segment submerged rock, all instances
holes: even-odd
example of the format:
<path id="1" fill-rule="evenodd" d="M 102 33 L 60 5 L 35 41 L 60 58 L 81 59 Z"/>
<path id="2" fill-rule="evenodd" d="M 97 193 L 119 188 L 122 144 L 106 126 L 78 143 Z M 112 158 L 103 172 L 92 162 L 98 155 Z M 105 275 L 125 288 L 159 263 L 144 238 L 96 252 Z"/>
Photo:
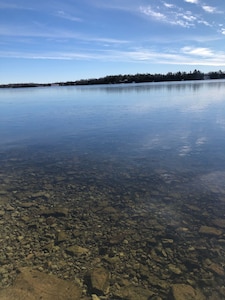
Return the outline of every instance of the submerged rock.
<path id="1" fill-rule="evenodd" d="M 218 264 L 214 263 L 213 263 L 209 265 L 208 268 L 208 269 L 214 273 L 215 274 L 219 276 L 224 277 L 225 275 L 225 271 L 224 273 L 223 267 Z"/>
<path id="2" fill-rule="evenodd" d="M 58 231 L 60 232 L 57 232 L 56 237 L 56 243 L 58 244 L 63 242 L 67 240 L 68 240 L 68 236 L 67 236 L 66 232 L 62 231 Z"/>
<path id="3" fill-rule="evenodd" d="M 91 271 L 90 278 L 91 287 L 92 291 L 97 293 L 98 294 L 106 294 L 109 288 L 109 283 L 110 275 L 109 271 L 102 267 L 97 267 L 99 268 L 96 268 Z"/>
<path id="4" fill-rule="evenodd" d="M 222 234 L 222 230 L 212 227 L 206 226 L 201 226 L 199 230 L 199 233 L 207 235 L 216 236 L 218 236 Z"/>
<path id="5" fill-rule="evenodd" d="M 154 292 L 150 291 L 150 290 L 132 285 L 131 285 L 124 287 L 119 290 L 115 295 L 116 297 L 120 297 L 121 299 L 132 300 L 146 300 L 150 299 L 150 297 L 154 295 Z"/>
<path id="6" fill-rule="evenodd" d="M 184 284 L 175 284 L 172 286 L 170 300 L 205 300 L 205 298 L 202 293 L 198 290 L 194 289 L 192 286 Z"/>
<path id="7" fill-rule="evenodd" d="M 44 216 L 45 217 L 66 217 L 68 214 L 68 209 L 59 207 L 58 208 L 46 209 L 41 211 L 40 214 Z"/>
<path id="8" fill-rule="evenodd" d="M 77 245 L 75 245 L 68 247 L 66 250 L 65 249 L 66 253 L 72 256 L 76 256 L 85 255 L 89 253 L 89 250 L 86 248 L 81 247 Z"/>
<path id="9" fill-rule="evenodd" d="M 12 286 L 8 288 L 0 290 L 0 300 L 21 300 L 25 299 L 34 300 L 56 300 L 54 299 L 63 300 L 77 300 L 81 299 L 81 295 L 82 291 L 74 282 L 62 280 L 57 277 L 53 275 L 49 275 L 26 267 L 20 269 L 20 272 Z"/>

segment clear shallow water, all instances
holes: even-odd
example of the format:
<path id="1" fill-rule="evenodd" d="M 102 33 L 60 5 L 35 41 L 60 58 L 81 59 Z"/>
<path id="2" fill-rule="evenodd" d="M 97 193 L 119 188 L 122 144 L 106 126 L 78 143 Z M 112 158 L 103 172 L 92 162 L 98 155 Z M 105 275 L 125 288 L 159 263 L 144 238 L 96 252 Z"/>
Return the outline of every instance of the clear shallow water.
<path id="1" fill-rule="evenodd" d="M 166 300 L 174 284 L 187 284 L 200 291 L 209 299 L 224 299 L 225 231 L 225 81 L 203 81 L 198 82 L 164 83 L 100 86 L 35 88 L 31 89 L 0 89 L 0 181 L 2 241 L 3 245 L 0 256 L 0 261 L 4 268 L 2 286 L 9 284 L 13 279 L 17 268 L 21 266 L 31 266 L 67 279 L 78 277 L 87 296 L 93 292 L 85 279 L 87 271 L 99 266 L 104 267 L 110 274 L 108 299 L 133 299 L 125 296 L 124 287 L 133 294 L 137 289 Z M 67 248 L 72 245 L 78 245 L 90 251 L 85 257 L 68 254 Z M 46 213 L 42 211 L 57 209 L 68 208 L 68 214 Z M 57 234 L 60 230 L 68 236 L 61 242 L 57 242 Z M 12 256 L 6 254 L 7 247 L 11 247 Z M 52 248 L 45 249 L 52 242 Z M 29 253 L 33 255 L 28 261 Z"/>

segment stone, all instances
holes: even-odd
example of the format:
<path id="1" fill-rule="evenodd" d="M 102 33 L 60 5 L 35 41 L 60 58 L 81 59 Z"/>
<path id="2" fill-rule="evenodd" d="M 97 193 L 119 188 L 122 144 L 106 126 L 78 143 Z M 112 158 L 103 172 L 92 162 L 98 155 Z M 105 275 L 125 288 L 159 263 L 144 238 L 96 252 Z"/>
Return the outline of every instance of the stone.
<path id="1" fill-rule="evenodd" d="M 100 299 L 96 294 L 92 294 L 92 300 L 100 300 Z"/>
<path id="2" fill-rule="evenodd" d="M 147 300 L 151 298 L 155 293 L 147 289 L 140 287 L 139 287 L 132 285 L 128 285 L 130 286 L 123 287 L 118 291 L 115 294 L 115 296 L 125 300 Z"/>
<path id="3" fill-rule="evenodd" d="M 111 246 L 114 245 L 120 244 L 124 239 L 125 238 L 124 234 L 116 234 L 118 235 L 113 235 L 111 238 L 110 236 L 109 243 Z"/>
<path id="4" fill-rule="evenodd" d="M 59 231 L 58 233 L 57 231 L 56 237 L 56 241 L 57 243 L 61 243 L 67 240 L 68 239 L 67 234 L 63 231 Z"/>
<path id="5" fill-rule="evenodd" d="M 6 211 L 10 212 L 14 211 L 14 207 L 13 207 L 9 204 L 7 204 L 5 208 Z"/>
<path id="6" fill-rule="evenodd" d="M 213 220 L 214 225 L 215 225 L 221 228 L 225 228 L 225 219 L 221 219 L 220 218 Z"/>
<path id="7" fill-rule="evenodd" d="M 225 271 L 224 273 L 223 267 L 215 263 L 213 263 L 209 265 L 208 268 L 208 269 L 217 275 L 223 277 L 225 276 Z"/>
<path id="8" fill-rule="evenodd" d="M 199 233 L 212 236 L 218 236 L 222 234 L 222 230 L 212 227 L 206 226 L 201 226 L 199 230 Z"/>
<path id="9" fill-rule="evenodd" d="M 0 300 L 22 300 L 26 299 L 33 300 L 56 300 L 54 299 L 63 300 L 81 300 L 82 289 L 73 282 L 60 279 L 54 275 L 50 275 L 31 269 L 33 268 L 24 267 L 19 270 L 19 273 L 13 285 L 7 288 L 0 290 Z"/>
<path id="10" fill-rule="evenodd" d="M 66 253 L 72 256 L 77 256 L 86 255 L 90 252 L 89 251 L 87 248 L 83 248 L 83 247 L 76 245 L 72 245 L 74 246 L 71 246 L 66 249 L 65 248 Z"/>
<path id="11" fill-rule="evenodd" d="M 182 272 L 178 267 L 172 264 L 169 264 L 168 267 L 171 272 L 177 275 L 180 275 Z"/>
<path id="12" fill-rule="evenodd" d="M 102 267 L 98 267 L 94 269 L 91 272 L 90 276 L 91 288 L 94 293 L 95 291 L 97 295 L 106 294 L 108 290 L 109 286 L 109 283 L 110 275 L 109 271 Z"/>
<path id="13" fill-rule="evenodd" d="M 105 207 L 102 212 L 106 214 L 116 214 L 117 212 L 118 211 L 114 208 L 110 206 L 106 207 Z"/>
<path id="14" fill-rule="evenodd" d="M 50 198 L 50 194 L 44 191 L 40 191 L 35 193 L 34 193 L 30 196 L 33 198 L 44 198 L 48 200 Z"/>
<path id="15" fill-rule="evenodd" d="M 43 250 L 47 250 L 48 252 L 52 252 L 54 249 L 54 244 L 52 241 L 47 244 L 43 246 Z"/>
<path id="16" fill-rule="evenodd" d="M 68 214 L 68 209 L 59 207 L 57 208 L 55 208 L 43 210 L 39 213 L 45 217 L 57 217 L 55 218 L 60 217 L 66 217 Z"/>
<path id="17" fill-rule="evenodd" d="M 21 202 L 20 206 L 23 208 L 29 208 L 35 205 L 35 203 L 33 202 Z"/>
<path id="18" fill-rule="evenodd" d="M 3 217 L 5 215 L 5 211 L 4 210 L 0 210 L 0 217 Z"/>
<path id="19" fill-rule="evenodd" d="M 198 290 L 194 289 L 192 286 L 185 284 L 175 284 L 172 286 L 171 293 L 171 297 L 168 299 L 173 300 L 205 300 L 205 298 L 203 294 Z"/>

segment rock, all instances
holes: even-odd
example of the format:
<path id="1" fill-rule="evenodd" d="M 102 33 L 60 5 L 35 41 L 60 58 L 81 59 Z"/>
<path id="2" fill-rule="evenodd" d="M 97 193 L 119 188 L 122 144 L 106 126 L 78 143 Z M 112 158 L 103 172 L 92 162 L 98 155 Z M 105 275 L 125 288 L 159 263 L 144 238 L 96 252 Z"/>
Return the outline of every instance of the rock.
<path id="1" fill-rule="evenodd" d="M 4 210 L 0 210 L 0 217 L 3 217 L 5 215 L 5 211 Z"/>
<path id="2" fill-rule="evenodd" d="M 114 245 L 120 244 L 123 240 L 124 240 L 125 236 L 124 234 L 119 234 L 115 235 L 111 237 L 110 236 L 109 243 L 111 246 Z"/>
<path id="3" fill-rule="evenodd" d="M 100 300 L 100 299 L 96 294 L 92 294 L 92 300 Z"/>
<path id="4" fill-rule="evenodd" d="M 209 265 L 208 268 L 209 270 L 218 275 L 222 277 L 224 277 L 225 275 L 225 271 L 224 273 L 223 267 L 215 263 L 213 263 Z"/>
<path id="5" fill-rule="evenodd" d="M 50 242 L 44 246 L 43 245 L 43 250 L 47 250 L 48 252 L 52 252 L 54 249 L 54 244 L 52 241 Z"/>
<path id="6" fill-rule="evenodd" d="M 217 227 L 225 228 L 225 219 L 221 219 L 220 218 L 213 220 L 214 225 L 219 226 Z"/>
<path id="7" fill-rule="evenodd" d="M 74 282 L 66 281 L 60 279 L 53 275 L 49 275 L 26 267 L 20 269 L 20 272 L 12 286 L 5 289 L 0 290 L 0 300 L 21 300 L 25 299 L 34 300 L 56 300 L 54 299 L 63 300 L 77 300 L 81 299 L 81 295 L 82 291 Z"/>
<path id="8" fill-rule="evenodd" d="M 38 223 L 34 222 L 32 222 L 28 224 L 28 228 L 31 229 L 38 229 L 39 226 Z"/>
<path id="9" fill-rule="evenodd" d="M 91 287 L 92 291 L 99 295 L 107 293 L 109 287 L 109 283 L 110 273 L 106 269 L 102 267 L 99 267 L 92 270 L 90 276 Z"/>
<path id="10" fill-rule="evenodd" d="M 102 212 L 105 214 L 117 214 L 117 210 L 114 208 L 110 206 L 106 207 L 105 207 Z"/>
<path id="11" fill-rule="evenodd" d="M 7 204 L 5 208 L 6 211 L 10 212 L 14 211 L 14 207 L 13 207 L 9 204 Z"/>
<path id="12" fill-rule="evenodd" d="M 43 210 L 39 213 L 45 217 L 50 217 L 50 216 L 58 218 L 56 217 L 66 217 L 68 214 L 68 209 L 59 207 L 60 208 L 55 208 Z"/>
<path id="13" fill-rule="evenodd" d="M 35 205 L 35 203 L 33 202 L 21 202 L 20 205 L 22 208 L 29 208 Z"/>
<path id="14" fill-rule="evenodd" d="M 21 216 L 20 219 L 22 221 L 25 223 L 28 223 L 30 221 L 30 217 L 26 216 Z"/>
<path id="15" fill-rule="evenodd" d="M 212 236 L 218 236 L 222 234 L 222 230 L 212 227 L 206 226 L 201 226 L 199 230 L 199 233 Z"/>
<path id="16" fill-rule="evenodd" d="M 198 290 L 194 289 L 192 286 L 184 284 L 175 284 L 172 286 L 171 293 L 171 297 L 168 299 L 175 300 L 205 300 L 205 298 L 203 294 Z"/>
<path id="17" fill-rule="evenodd" d="M 154 295 L 154 292 L 150 291 L 150 290 L 139 287 L 132 285 L 130 285 L 122 288 L 117 292 L 116 292 L 115 296 L 121 298 L 125 300 L 125 299 L 130 300 L 147 300 Z"/>
<path id="18" fill-rule="evenodd" d="M 163 238 L 162 243 L 165 245 L 169 244 L 167 245 L 172 244 L 174 243 L 174 240 L 172 239 L 164 239 Z"/>
<path id="19" fill-rule="evenodd" d="M 58 233 L 57 231 L 56 240 L 56 241 L 58 244 L 63 242 L 67 240 L 68 239 L 67 234 L 63 231 L 59 231 Z"/>
<path id="20" fill-rule="evenodd" d="M 87 255 L 89 252 L 90 251 L 86 248 L 81 247 L 77 245 L 72 245 L 74 246 L 71 246 L 66 249 L 65 248 L 66 253 L 72 256 L 74 256 Z"/>
<path id="21" fill-rule="evenodd" d="M 33 198 L 45 198 L 47 200 L 51 197 L 50 194 L 44 191 L 40 191 L 35 193 L 34 193 L 30 196 Z"/>
<path id="22" fill-rule="evenodd" d="M 177 275 L 181 274 L 182 272 L 179 268 L 172 264 L 169 264 L 168 267 L 171 272 Z"/>

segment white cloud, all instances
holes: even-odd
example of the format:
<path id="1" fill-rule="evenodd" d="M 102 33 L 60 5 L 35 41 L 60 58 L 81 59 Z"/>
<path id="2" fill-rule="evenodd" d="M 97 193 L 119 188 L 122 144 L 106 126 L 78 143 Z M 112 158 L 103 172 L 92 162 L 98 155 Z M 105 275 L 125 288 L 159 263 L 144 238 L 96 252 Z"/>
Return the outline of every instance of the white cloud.
<path id="1" fill-rule="evenodd" d="M 198 0 L 184 0 L 184 1 L 189 3 L 198 4 Z"/>
<path id="2" fill-rule="evenodd" d="M 207 13 L 212 13 L 216 12 L 216 8 L 211 6 L 205 5 L 202 6 L 202 7 L 204 11 L 209 12 Z"/>
<path id="3" fill-rule="evenodd" d="M 208 48 L 198 47 L 197 48 L 191 47 L 184 47 L 181 49 L 183 53 L 190 55 L 209 57 L 213 57 L 214 55 L 213 51 L 212 50 Z"/>
<path id="4" fill-rule="evenodd" d="M 186 20 L 192 22 L 194 22 L 196 19 L 196 17 L 192 15 L 183 15 L 182 17 Z"/>
<path id="5" fill-rule="evenodd" d="M 172 4 L 164 2 L 164 6 L 168 8 L 173 8 L 175 6 Z"/>

